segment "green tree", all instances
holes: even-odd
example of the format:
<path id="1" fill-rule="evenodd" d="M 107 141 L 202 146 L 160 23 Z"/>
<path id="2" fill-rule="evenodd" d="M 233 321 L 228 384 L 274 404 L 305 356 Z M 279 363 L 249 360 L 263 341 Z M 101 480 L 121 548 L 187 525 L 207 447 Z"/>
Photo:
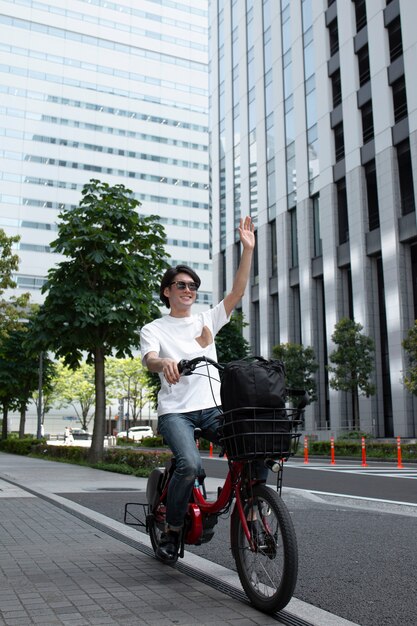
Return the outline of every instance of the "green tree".
<path id="1" fill-rule="evenodd" d="M 28 293 L 24 293 L 18 297 L 14 296 L 7 300 L 0 298 L 0 339 L 7 336 L 9 332 L 15 329 L 23 328 L 24 321 L 31 309 L 29 302 L 30 297 Z M 12 246 L 20 240 L 19 236 L 8 237 L 4 231 L 0 228 L 0 297 L 7 288 L 16 288 L 16 284 L 12 278 L 12 273 L 18 269 L 19 265 L 19 259 L 18 255 L 12 252 Z"/>
<path id="2" fill-rule="evenodd" d="M 120 359 L 111 358 L 106 361 L 106 379 L 107 397 L 115 399 L 126 398 L 127 402 L 127 411 L 129 419 L 129 425 L 135 425 L 142 420 L 142 411 L 149 398 L 149 391 L 147 387 L 147 380 L 144 368 L 139 357 Z M 122 419 L 123 415 L 118 417 Z"/>
<path id="3" fill-rule="evenodd" d="M 317 401 L 315 374 L 318 368 L 318 364 L 316 360 L 314 351 L 312 347 L 304 347 L 303 345 L 294 343 L 283 343 L 273 347 L 272 352 L 273 357 L 284 362 L 286 371 L 286 386 L 295 389 L 304 389 L 309 395 L 311 401 Z"/>
<path id="4" fill-rule="evenodd" d="M 3 229 L 0 229 L 0 294 L 2 294 L 6 288 L 14 288 L 16 285 L 12 278 L 12 272 L 17 270 L 19 265 L 19 258 L 17 254 L 13 254 L 12 250 L 13 244 L 18 242 L 21 238 L 17 236 L 8 237 Z"/>
<path id="5" fill-rule="evenodd" d="M 27 335 L 27 325 L 11 331 L 0 342 L 0 400 L 3 406 L 3 428 L 2 437 L 7 438 L 7 417 L 9 409 L 18 410 L 20 414 L 19 437 L 24 438 L 27 408 L 32 398 L 33 392 L 39 388 L 39 356 L 31 352 L 26 341 Z M 43 389 L 47 389 L 53 370 L 53 364 L 48 358 L 44 357 Z"/>
<path id="6" fill-rule="evenodd" d="M 360 430 L 359 394 L 368 397 L 375 394 L 376 389 L 371 379 L 374 368 L 374 344 L 373 339 L 361 333 L 363 326 L 348 318 L 342 318 L 335 326 L 332 340 L 337 347 L 329 356 L 330 364 L 327 369 L 331 375 L 329 382 L 332 389 L 344 391 L 350 393 L 352 398 L 353 430 Z"/>
<path id="7" fill-rule="evenodd" d="M 410 328 L 405 339 L 403 340 L 402 345 L 407 354 L 408 360 L 408 368 L 403 380 L 404 384 L 408 391 L 414 395 L 417 395 L 417 320 L 415 320 L 414 326 Z"/>
<path id="8" fill-rule="evenodd" d="M 244 319 L 243 313 L 239 311 L 235 311 L 232 316 L 229 322 L 220 330 L 215 339 L 218 361 L 221 363 L 228 363 L 228 362 L 241 359 L 249 355 L 250 351 L 250 346 L 248 342 L 243 336 L 242 332 L 244 327 L 248 326 Z"/>
<path id="9" fill-rule="evenodd" d="M 89 424 L 93 417 L 90 413 L 94 409 L 95 399 L 95 388 L 94 367 L 90 364 L 83 362 L 74 370 L 67 366 L 61 361 L 57 363 L 56 374 L 54 381 L 54 390 L 55 402 L 59 408 L 71 406 L 76 414 L 83 429 L 88 430 Z"/>
<path id="10" fill-rule="evenodd" d="M 67 258 L 50 270 L 43 290 L 47 295 L 37 318 L 36 328 L 39 346 L 45 350 L 51 350 L 71 368 L 76 369 L 86 353 L 88 362 L 95 365 L 95 407 L 94 430 L 89 459 L 93 463 L 102 459 L 105 428 L 105 358 L 113 353 L 119 358 L 132 355 L 131 349 L 139 345 L 139 328 L 159 314 L 154 295 L 158 290 L 161 276 L 166 267 L 165 236 L 164 229 L 155 216 L 141 217 L 137 209 L 140 204 L 123 185 L 111 186 L 93 178 L 82 190 L 82 198 L 78 207 L 60 214 L 58 237 L 51 245 L 54 250 Z"/>

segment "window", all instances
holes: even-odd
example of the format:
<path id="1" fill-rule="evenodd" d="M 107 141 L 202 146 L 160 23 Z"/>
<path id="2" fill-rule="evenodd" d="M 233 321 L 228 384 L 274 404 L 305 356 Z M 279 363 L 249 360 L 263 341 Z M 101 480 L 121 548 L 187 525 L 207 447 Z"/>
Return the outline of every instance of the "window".
<path id="1" fill-rule="evenodd" d="M 278 269 L 277 252 L 277 242 L 276 225 L 276 221 L 274 220 L 269 224 L 270 234 L 270 259 L 271 267 L 270 265 L 271 276 L 277 276 Z"/>
<path id="2" fill-rule="evenodd" d="M 275 159 L 273 158 L 267 162 L 267 199 L 268 209 L 276 205 L 276 184 Z"/>
<path id="3" fill-rule="evenodd" d="M 368 217 L 368 226 L 370 231 L 379 228 L 380 224 L 379 213 L 379 206 L 377 188 L 377 179 L 376 174 L 375 161 L 371 161 L 365 165 L 364 169 L 365 173 L 367 199 Z"/>
<path id="4" fill-rule="evenodd" d="M 300 289 L 298 285 L 291 288 L 291 301 L 293 314 L 292 317 L 292 342 L 300 344 L 302 343 L 301 322 L 301 314 L 300 293 Z"/>
<path id="5" fill-rule="evenodd" d="M 312 198 L 313 218 L 313 235 L 314 253 L 314 257 L 322 256 L 322 242 L 320 228 L 319 196 L 316 196 Z"/>
<path id="6" fill-rule="evenodd" d="M 366 9 L 366 4 L 365 0 L 354 0 L 355 8 L 356 27 L 357 33 L 365 26 L 367 22 Z"/>
<path id="7" fill-rule="evenodd" d="M 290 219 L 290 224 L 291 246 L 291 268 L 298 267 L 298 250 L 297 227 L 297 217 L 296 210 L 295 208 L 289 211 Z"/>
<path id="8" fill-rule="evenodd" d="M 259 302 L 257 301 L 252 303 L 251 335 L 252 353 L 253 355 L 257 355 L 261 353 L 260 346 L 260 313 Z"/>
<path id="9" fill-rule="evenodd" d="M 279 295 L 275 294 L 271 296 L 271 329 L 270 333 L 271 341 L 271 345 L 274 346 L 278 345 L 280 342 L 279 316 L 279 301 L 278 296 Z"/>
<path id="10" fill-rule="evenodd" d="M 390 55 L 390 59 L 391 63 L 397 58 L 403 54 L 402 39 L 400 17 L 398 17 L 389 24 L 387 28 L 388 32 Z"/>
<path id="11" fill-rule="evenodd" d="M 347 198 L 345 178 L 337 182 L 337 204 L 338 218 L 339 240 L 339 244 L 346 243 L 349 239 L 348 211 Z"/>
<path id="12" fill-rule="evenodd" d="M 259 281 L 259 264 L 258 243 L 258 234 L 256 230 L 254 234 L 255 236 L 255 247 L 253 255 L 253 283 L 258 285 Z"/>
<path id="13" fill-rule="evenodd" d="M 417 319 L 417 245 L 413 245 L 410 247 L 411 259 L 411 272 L 413 288 L 413 292 L 414 314 L 414 318 Z"/>
<path id="14" fill-rule="evenodd" d="M 369 81 L 370 77 L 369 51 L 367 43 L 364 47 L 359 50 L 357 54 L 358 64 L 359 79 L 359 83 L 361 87 Z"/>
<path id="15" fill-rule="evenodd" d="M 392 84 L 392 92 L 395 124 L 408 115 L 407 102 L 405 80 L 404 76 L 400 78 Z"/>
<path id="16" fill-rule="evenodd" d="M 338 69 L 333 73 L 331 77 L 332 89 L 333 103 L 333 107 L 336 108 L 342 101 L 341 79 L 340 74 L 340 70 Z"/>
<path id="17" fill-rule="evenodd" d="M 295 146 L 295 142 L 291 142 L 287 147 L 286 152 L 286 163 L 287 185 L 287 205 L 289 209 L 293 208 L 295 206 L 297 199 L 297 174 L 296 167 Z"/>
<path id="18" fill-rule="evenodd" d="M 362 126 L 363 142 L 364 144 L 370 141 L 374 138 L 374 127 L 373 120 L 372 101 L 368 101 L 361 109 L 362 122 Z"/>
<path id="19" fill-rule="evenodd" d="M 415 205 L 414 190 L 412 166 L 410 151 L 409 140 L 406 140 L 397 146 L 397 155 L 399 176 L 401 203 L 401 214 L 404 215 L 415 212 Z"/>
<path id="20" fill-rule="evenodd" d="M 330 55 L 332 56 L 337 53 L 339 49 L 338 28 L 337 21 L 336 17 L 328 26 L 329 37 L 330 51 Z"/>
<path id="21" fill-rule="evenodd" d="M 344 158 L 345 155 L 344 150 L 344 142 L 343 125 L 343 121 L 334 127 L 335 154 L 336 162 Z"/>

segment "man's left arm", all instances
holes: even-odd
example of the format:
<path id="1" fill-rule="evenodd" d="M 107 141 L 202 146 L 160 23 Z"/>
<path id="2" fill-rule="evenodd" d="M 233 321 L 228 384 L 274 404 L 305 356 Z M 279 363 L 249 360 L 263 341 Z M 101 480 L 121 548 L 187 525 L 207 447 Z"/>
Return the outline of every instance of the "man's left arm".
<path id="1" fill-rule="evenodd" d="M 240 220 L 239 233 L 243 249 L 239 266 L 236 272 L 231 292 L 224 298 L 224 305 L 226 312 L 228 318 L 235 307 L 243 296 L 249 279 L 252 261 L 253 252 L 255 245 L 254 225 L 249 217 Z"/>

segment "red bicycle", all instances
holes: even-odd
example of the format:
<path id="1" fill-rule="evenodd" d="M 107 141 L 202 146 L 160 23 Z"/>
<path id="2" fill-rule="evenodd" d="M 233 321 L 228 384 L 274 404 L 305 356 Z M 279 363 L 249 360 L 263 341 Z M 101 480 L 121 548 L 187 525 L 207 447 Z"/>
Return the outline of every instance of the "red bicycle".
<path id="1" fill-rule="evenodd" d="M 291 599 L 297 581 L 298 565 L 298 555 L 296 535 L 289 512 L 281 497 L 283 462 L 295 453 L 300 435 L 296 430 L 302 423 L 303 411 L 309 397 L 303 392 L 291 390 L 291 396 L 298 395 L 301 399 L 296 408 L 273 409 L 247 408 L 225 412 L 220 417 L 219 437 L 227 457 L 229 470 L 223 486 L 218 489 L 218 498 L 213 501 L 208 501 L 204 484 L 205 474 L 197 477 L 190 500 L 179 550 L 179 557 L 184 557 L 184 544 L 199 545 L 211 540 L 219 516 L 231 510 L 230 543 L 238 574 L 245 593 L 256 608 L 268 613 L 272 613 L 285 607 Z M 147 483 L 146 528 L 155 552 L 165 526 L 167 489 L 175 467 L 175 457 L 163 468 L 157 468 L 152 471 Z M 254 459 L 263 459 L 267 467 L 277 474 L 277 492 L 255 477 Z M 185 376 L 210 363 L 221 372 L 223 366 L 205 357 L 199 357 L 193 360 L 180 362 L 179 369 Z M 125 510 L 125 523 L 136 524 L 126 520 L 126 515 L 134 516 L 128 508 L 133 503 L 127 503 Z"/>

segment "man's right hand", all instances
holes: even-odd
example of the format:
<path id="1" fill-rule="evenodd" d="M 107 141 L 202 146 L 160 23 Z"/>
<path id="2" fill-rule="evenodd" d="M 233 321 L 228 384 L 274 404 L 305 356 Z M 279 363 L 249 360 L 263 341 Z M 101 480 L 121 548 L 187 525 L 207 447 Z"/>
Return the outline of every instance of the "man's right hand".
<path id="1" fill-rule="evenodd" d="M 168 358 L 160 358 L 156 352 L 151 352 L 146 355 L 144 360 L 147 368 L 152 372 L 157 373 L 163 373 L 166 380 L 170 385 L 178 383 L 180 379 L 180 374 L 178 370 L 177 363 L 174 359 Z"/>
<path id="2" fill-rule="evenodd" d="M 170 385 L 178 383 L 180 379 L 180 374 L 178 370 L 177 362 L 175 360 L 167 358 L 162 359 L 163 363 L 162 370 L 164 376 L 166 380 Z"/>

